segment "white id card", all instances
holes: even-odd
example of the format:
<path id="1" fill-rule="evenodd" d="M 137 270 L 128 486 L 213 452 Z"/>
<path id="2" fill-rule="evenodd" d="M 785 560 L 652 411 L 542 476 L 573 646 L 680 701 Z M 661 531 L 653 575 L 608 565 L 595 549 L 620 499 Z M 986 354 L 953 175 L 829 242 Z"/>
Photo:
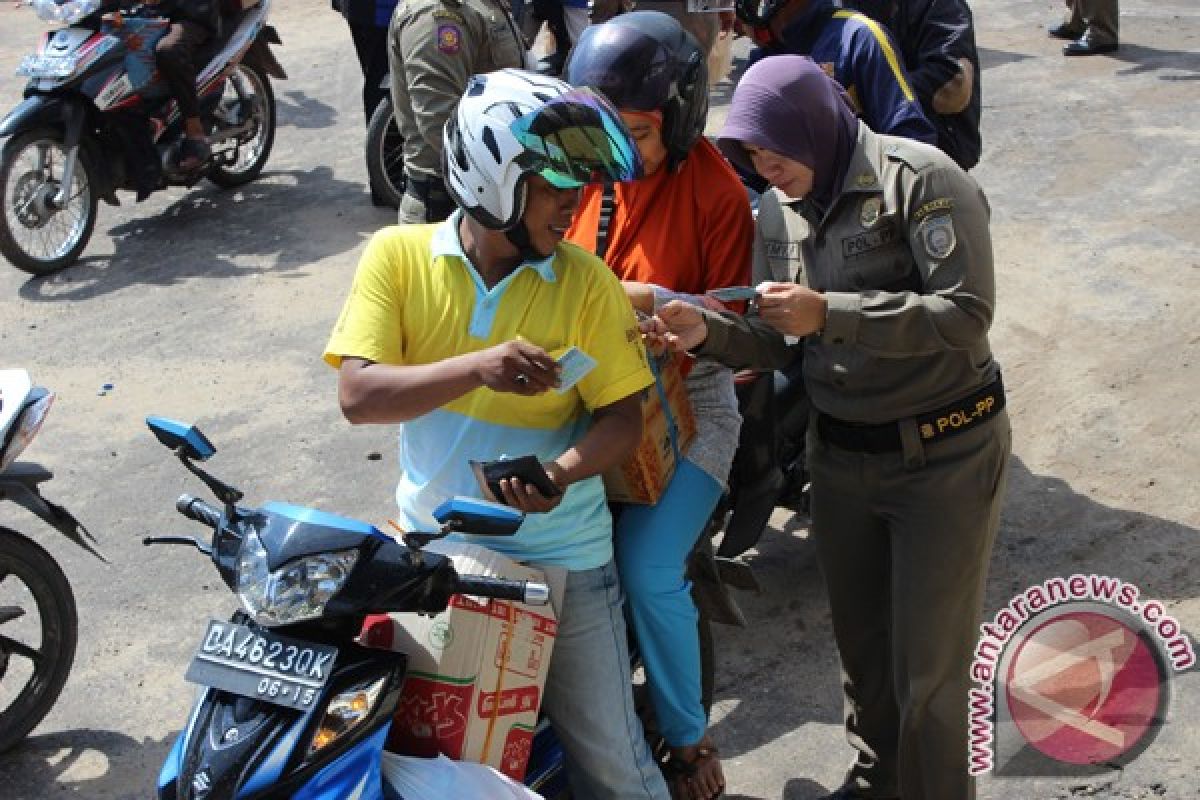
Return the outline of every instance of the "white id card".
<path id="1" fill-rule="evenodd" d="M 581 380 L 593 369 L 597 366 L 596 360 L 578 348 L 573 346 L 555 361 L 561 367 L 560 376 L 560 385 L 555 389 L 560 394 L 569 390 Z"/>

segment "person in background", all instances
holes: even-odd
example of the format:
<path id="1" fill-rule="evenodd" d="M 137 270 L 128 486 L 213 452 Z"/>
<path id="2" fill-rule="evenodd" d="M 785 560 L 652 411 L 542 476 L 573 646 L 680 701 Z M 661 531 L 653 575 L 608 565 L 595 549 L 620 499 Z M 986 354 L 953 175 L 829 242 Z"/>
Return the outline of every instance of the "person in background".
<path id="1" fill-rule="evenodd" d="M 389 60 L 393 105 L 398 131 L 402 137 L 406 184 L 398 215 L 400 223 L 421 223 L 442 221 L 455 209 L 442 177 L 443 127 L 451 117 L 472 74 L 525 66 L 526 44 L 504 0 L 400 0 L 392 17 L 389 34 Z"/>
<path id="2" fill-rule="evenodd" d="M 201 118 L 196 83 L 200 66 L 195 62 L 198 51 L 220 32 L 220 9 L 218 0 L 166 0 L 159 4 L 158 12 L 170 20 L 169 30 L 157 43 L 155 48 L 156 62 L 177 103 L 184 127 L 184 137 L 179 147 L 178 168 L 188 172 L 200 169 L 211 157 L 211 151 Z"/>
<path id="3" fill-rule="evenodd" d="M 811 473 L 811 529 L 827 588 L 842 671 L 846 733 L 856 756 L 843 784 L 828 799 L 973 800 L 976 786 L 968 771 L 968 690 L 980 608 L 1005 485 L 1012 442 L 1003 386 L 987 335 L 994 313 L 995 286 L 988 203 L 977 183 L 938 149 L 903 138 L 876 134 L 854 116 L 844 92 L 811 60 L 793 55 L 764 59 L 748 69 L 737 87 L 718 144 L 726 156 L 761 174 L 774 187 L 763 197 L 757 224 L 762 240 L 783 242 L 799 255 L 798 281 L 761 283 L 758 316 L 713 314 L 682 303 L 669 303 L 647 327 L 651 339 L 662 336 L 672 347 L 718 358 L 733 367 L 777 367 L 791 362 L 796 347 L 804 350 L 803 376 L 814 411 L 807 448 Z"/>
<path id="4" fill-rule="evenodd" d="M 483 496 L 468 462 L 528 453 L 541 460 L 558 493 L 549 496 L 516 478 L 501 480 L 502 501 L 527 515 L 513 537 L 464 537 L 519 561 L 568 570 L 542 705 L 564 746 L 573 796 L 582 800 L 666 800 L 668 793 L 634 709 L 621 594 L 613 561 L 612 526 L 600 474 L 625 459 L 641 438 L 641 394 L 653 382 L 632 311 L 617 279 L 598 258 L 562 240 L 584 183 L 597 177 L 628 181 L 641 170 L 636 150 L 615 110 L 594 93 L 571 89 L 560 81 L 515 69 L 473 76 L 445 132 L 447 187 L 459 209 L 441 224 L 391 226 L 375 234 L 362 256 L 351 291 L 325 350 L 325 361 L 338 369 L 339 405 L 349 422 L 399 426 L 401 477 L 396 492 L 401 525 L 407 530 L 436 530 L 432 510 L 452 495 Z M 555 357 L 574 345 L 590 354 L 598 364 L 574 386 L 562 387 Z"/>
<path id="5" fill-rule="evenodd" d="M 377 106 L 387 95 L 388 89 L 383 85 L 388 73 L 388 28 L 397 0 L 333 0 L 333 8 L 343 15 L 348 24 L 363 78 L 363 85 L 361 93 L 365 124 L 369 125 Z M 374 186 L 370 186 L 373 205 L 383 207 L 390 204 Z"/>
<path id="6" fill-rule="evenodd" d="M 1065 56 L 1093 55 L 1113 52 L 1118 49 L 1118 29 L 1119 19 L 1118 0 L 1064 0 L 1068 10 L 1067 20 L 1047 30 L 1052 38 L 1072 40 L 1062 48 Z"/>
<path id="7" fill-rule="evenodd" d="M 648 315 L 673 299 L 704 303 L 706 290 L 748 284 L 753 221 L 746 190 L 715 147 L 703 135 L 709 105 L 706 57 L 699 43 L 673 18 L 657 11 L 633 11 L 587 29 L 567 60 L 567 82 L 603 92 L 620 112 L 642 156 L 646 177 L 630 183 L 587 187 L 566 238 L 600 256 L 622 280 L 633 306 Z M 666 766 L 676 800 L 708 800 L 719 795 L 725 784 L 715 745 L 707 735 L 707 713 L 702 701 L 698 616 L 685 572 L 687 560 L 723 492 L 736 445 L 740 423 L 731 371 L 707 358 L 694 363 L 685 381 L 698 428 L 696 437 L 656 505 L 625 505 L 615 510 L 615 543 L 618 569 L 645 669 L 656 718 L 671 753 Z"/>
<path id="8" fill-rule="evenodd" d="M 383 81 L 388 73 L 388 28 L 398 0 L 333 0 L 333 7 L 342 14 L 348 23 L 364 82 L 361 92 L 365 124 L 369 124 L 376 108 L 388 93 Z"/>
<path id="9" fill-rule="evenodd" d="M 982 150 L 980 130 L 981 108 L 981 69 L 976 46 L 972 12 L 966 0 L 844 0 L 844 4 L 885 25 L 893 35 L 902 53 L 909 79 L 923 110 L 937 132 L 937 145 L 966 171 L 978 164 Z"/>
<path id="10" fill-rule="evenodd" d="M 890 37 L 878 22 L 854 11 L 838 8 L 832 0 L 736 0 L 737 16 L 748 26 L 759 48 L 751 54 L 751 63 L 766 57 L 782 54 L 808 55 L 846 90 L 854 110 L 873 131 L 935 144 L 938 135 L 924 113 Z"/>

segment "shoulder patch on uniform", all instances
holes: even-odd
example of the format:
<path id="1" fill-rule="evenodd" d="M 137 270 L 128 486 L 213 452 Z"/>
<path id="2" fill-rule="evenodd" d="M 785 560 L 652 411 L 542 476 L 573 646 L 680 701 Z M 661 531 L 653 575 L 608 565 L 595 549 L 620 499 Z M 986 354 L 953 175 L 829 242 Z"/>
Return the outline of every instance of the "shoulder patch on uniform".
<path id="1" fill-rule="evenodd" d="M 441 23 L 437 25 L 436 33 L 437 49 L 444 54 L 452 55 L 460 53 L 462 45 L 462 30 L 458 25 L 451 23 Z"/>
<path id="2" fill-rule="evenodd" d="M 956 246 L 956 235 L 951 215 L 947 213 L 940 213 L 928 217 L 917 227 L 917 234 L 930 258 L 937 260 L 943 260 L 952 254 Z"/>
<path id="3" fill-rule="evenodd" d="M 941 197 L 927 202 L 920 206 L 914 213 L 912 219 L 914 223 L 919 223 L 926 217 L 935 212 L 950 212 L 953 208 L 953 200 L 948 197 Z"/>

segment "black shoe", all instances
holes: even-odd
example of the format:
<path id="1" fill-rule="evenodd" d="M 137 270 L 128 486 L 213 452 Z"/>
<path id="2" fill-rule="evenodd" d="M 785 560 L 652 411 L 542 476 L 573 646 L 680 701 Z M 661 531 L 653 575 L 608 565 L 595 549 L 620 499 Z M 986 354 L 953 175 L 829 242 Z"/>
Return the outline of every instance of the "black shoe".
<path id="1" fill-rule="evenodd" d="M 1082 56 L 1102 54 L 1114 52 L 1119 48 L 1117 42 L 1101 43 L 1097 43 L 1086 35 L 1064 46 L 1063 50 L 1064 56 Z"/>
<path id="2" fill-rule="evenodd" d="M 1072 41 L 1079 39 L 1083 35 L 1083 31 L 1073 30 L 1065 22 L 1047 29 L 1047 33 L 1049 37 Z"/>

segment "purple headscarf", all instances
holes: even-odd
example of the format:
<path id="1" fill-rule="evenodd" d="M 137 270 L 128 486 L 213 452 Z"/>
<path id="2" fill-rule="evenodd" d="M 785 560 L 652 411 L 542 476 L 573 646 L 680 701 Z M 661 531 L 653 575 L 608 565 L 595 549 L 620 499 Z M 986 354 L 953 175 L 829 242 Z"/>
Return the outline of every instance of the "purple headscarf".
<path id="1" fill-rule="evenodd" d="M 842 182 L 856 143 L 858 122 L 845 91 L 808 56 L 776 55 L 764 58 L 749 68 L 736 86 L 729 113 L 716 143 L 729 160 L 743 170 L 754 173 L 753 165 L 743 146 L 749 144 L 773 151 L 803 164 L 814 171 L 814 184 L 810 198 L 822 209 L 826 209 Z"/>

